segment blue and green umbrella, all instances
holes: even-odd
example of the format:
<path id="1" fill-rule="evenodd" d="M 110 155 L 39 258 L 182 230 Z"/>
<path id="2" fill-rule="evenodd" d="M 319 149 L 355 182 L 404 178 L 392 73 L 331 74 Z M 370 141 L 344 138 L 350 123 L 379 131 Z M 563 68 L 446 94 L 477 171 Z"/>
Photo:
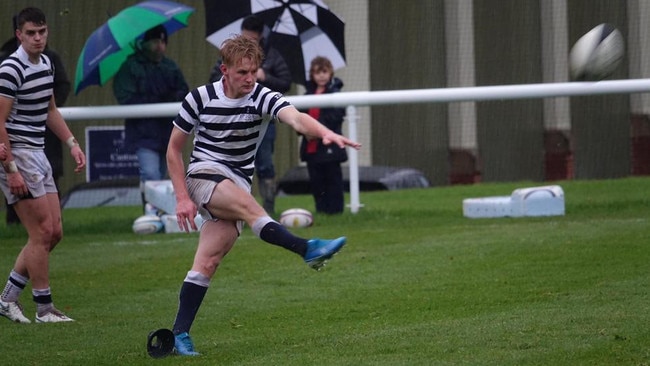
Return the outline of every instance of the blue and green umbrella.
<path id="1" fill-rule="evenodd" d="M 142 37 L 147 30 L 159 25 L 164 25 L 169 35 L 182 28 L 187 26 L 189 17 L 196 9 L 175 2 L 163 0 L 153 0 L 142 2 L 122 10 L 93 32 L 86 42 L 78 59 L 75 78 L 75 95 L 90 85 L 104 85 L 109 79 L 115 75 L 128 56 L 135 51 L 134 45 L 136 40 Z"/>

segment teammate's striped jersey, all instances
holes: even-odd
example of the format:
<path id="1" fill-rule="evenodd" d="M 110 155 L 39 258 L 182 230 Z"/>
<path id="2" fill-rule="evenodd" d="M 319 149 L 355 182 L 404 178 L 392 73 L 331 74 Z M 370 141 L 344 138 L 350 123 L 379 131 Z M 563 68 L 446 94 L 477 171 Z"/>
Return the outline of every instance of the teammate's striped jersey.
<path id="1" fill-rule="evenodd" d="M 282 109 L 291 105 L 283 95 L 257 84 L 251 93 L 239 99 L 231 99 L 225 96 L 223 89 L 222 81 L 204 85 L 193 90 L 187 95 L 173 124 L 189 135 L 194 130 L 194 144 L 188 169 L 190 171 L 207 163 L 220 163 L 251 183 L 253 178 L 255 154 L 270 121 L 277 118 L 278 112 Z"/>
<path id="2" fill-rule="evenodd" d="M 5 125 L 12 148 L 43 149 L 46 123 L 49 103 L 53 93 L 53 81 L 54 69 L 47 55 L 41 55 L 39 64 L 32 64 L 23 48 L 19 47 L 17 51 L 12 54 L 0 64 L 0 95 L 14 99 L 13 106 Z"/>

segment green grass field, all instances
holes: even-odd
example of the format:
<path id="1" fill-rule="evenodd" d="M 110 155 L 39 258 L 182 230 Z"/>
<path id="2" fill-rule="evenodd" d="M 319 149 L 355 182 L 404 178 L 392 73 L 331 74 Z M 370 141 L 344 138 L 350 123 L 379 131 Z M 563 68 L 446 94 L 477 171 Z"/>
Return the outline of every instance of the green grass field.
<path id="1" fill-rule="evenodd" d="M 51 283 L 56 305 L 78 321 L 67 324 L 15 324 L 0 318 L 0 344 L 2 365 L 462 365 L 650 365 L 650 177 L 612 180 L 561 182 L 566 198 L 566 216 L 531 218 L 468 219 L 462 216 L 463 198 L 508 195 L 516 188 L 540 183 L 485 184 L 361 194 L 364 206 L 357 215 L 346 213 L 337 217 L 316 216 L 315 226 L 294 231 L 304 237 L 348 236 L 348 245 L 321 273 L 309 269 L 297 256 L 256 239 L 248 228 L 218 270 L 191 332 L 200 358 L 170 357 L 155 361 L 146 354 L 146 335 L 156 328 L 171 327 L 176 311 L 178 291 L 192 260 L 197 234 L 159 234 L 140 236 L 131 233 L 131 222 L 140 213 L 137 207 L 64 210 L 65 238 L 51 256 Z M 0 276 L 3 283 L 26 236 L 21 228 L 6 228 L 0 216 Z M 279 210 L 295 207 L 314 208 L 309 196 L 279 197 Z M 28 288 L 21 298 L 31 319 L 35 310 Z"/>

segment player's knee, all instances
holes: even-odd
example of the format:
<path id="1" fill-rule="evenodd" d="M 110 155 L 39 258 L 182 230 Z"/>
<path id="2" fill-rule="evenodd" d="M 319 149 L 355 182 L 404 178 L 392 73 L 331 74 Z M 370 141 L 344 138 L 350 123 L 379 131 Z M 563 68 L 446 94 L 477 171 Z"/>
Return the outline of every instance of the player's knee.
<path id="1" fill-rule="evenodd" d="M 30 239 L 37 245 L 46 247 L 49 251 L 52 244 L 55 239 L 56 241 L 56 233 L 54 229 L 51 225 L 47 225 L 46 223 L 40 223 L 38 227 L 34 230 L 30 230 Z"/>
<path id="2" fill-rule="evenodd" d="M 63 237 L 63 233 L 61 229 L 60 228 L 58 229 L 54 229 L 51 236 L 50 237 L 50 251 L 53 250 L 56 245 L 61 241 Z"/>

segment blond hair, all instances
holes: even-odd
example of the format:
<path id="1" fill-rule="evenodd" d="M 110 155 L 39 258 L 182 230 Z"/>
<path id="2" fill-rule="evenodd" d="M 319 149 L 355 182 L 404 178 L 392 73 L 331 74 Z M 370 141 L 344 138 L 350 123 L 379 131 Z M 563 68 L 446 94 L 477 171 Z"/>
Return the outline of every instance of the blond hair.
<path id="1" fill-rule="evenodd" d="M 229 39 L 228 39 L 222 44 L 221 53 L 224 64 L 229 67 L 233 67 L 244 58 L 248 58 L 255 64 L 259 66 L 261 65 L 264 56 L 263 51 L 257 42 L 249 38 L 242 35 L 238 35 Z"/>

